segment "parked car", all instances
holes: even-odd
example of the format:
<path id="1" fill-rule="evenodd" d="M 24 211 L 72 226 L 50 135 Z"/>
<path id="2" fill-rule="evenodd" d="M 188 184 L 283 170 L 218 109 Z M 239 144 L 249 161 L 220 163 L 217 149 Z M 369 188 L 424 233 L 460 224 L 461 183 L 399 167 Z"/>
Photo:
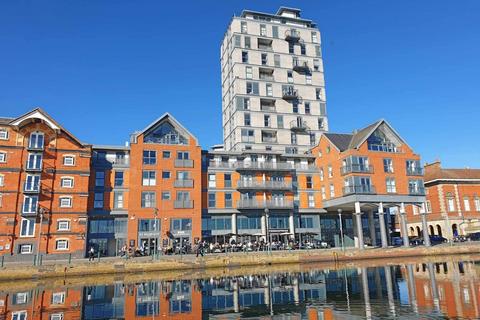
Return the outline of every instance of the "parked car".
<path id="1" fill-rule="evenodd" d="M 445 238 L 441 236 L 437 235 L 430 235 L 430 241 L 432 245 L 440 244 L 442 243 L 446 243 L 448 240 Z"/>
<path id="2" fill-rule="evenodd" d="M 403 239 L 401 237 L 397 236 L 396 237 L 392 237 L 392 242 L 391 240 L 392 246 L 402 246 L 403 244 Z"/>
<path id="3" fill-rule="evenodd" d="M 472 233 L 467 235 L 467 240 L 474 241 L 480 241 L 480 232 L 475 232 L 477 233 Z"/>
<path id="4" fill-rule="evenodd" d="M 410 244 L 410 245 L 414 246 L 421 245 L 424 243 L 423 237 L 411 237 L 409 238 Z"/>

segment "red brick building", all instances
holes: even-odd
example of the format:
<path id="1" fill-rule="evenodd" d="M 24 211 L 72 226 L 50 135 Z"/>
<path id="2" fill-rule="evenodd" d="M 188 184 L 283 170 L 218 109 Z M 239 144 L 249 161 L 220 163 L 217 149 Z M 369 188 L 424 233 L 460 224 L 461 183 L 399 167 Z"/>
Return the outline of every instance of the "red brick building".
<path id="1" fill-rule="evenodd" d="M 83 257 L 85 250 L 88 190 L 90 167 L 91 147 L 81 142 L 41 109 L 37 108 L 17 118 L 0 118 L 0 254 L 5 256 L 14 255 L 18 258 L 31 256 L 37 253 L 44 254 L 72 255 L 76 257 Z"/>

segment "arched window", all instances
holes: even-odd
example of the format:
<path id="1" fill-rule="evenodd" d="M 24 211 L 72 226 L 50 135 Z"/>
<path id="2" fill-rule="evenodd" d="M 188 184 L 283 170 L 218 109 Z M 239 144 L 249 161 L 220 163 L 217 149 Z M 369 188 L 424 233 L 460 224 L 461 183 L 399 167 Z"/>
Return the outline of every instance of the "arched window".
<path id="1" fill-rule="evenodd" d="M 417 232 L 417 236 L 420 237 L 422 232 L 421 231 L 420 227 L 418 225 L 416 228 Z"/>
<path id="2" fill-rule="evenodd" d="M 440 236 L 442 236 L 442 230 L 441 226 L 437 224 L 436 226 L 437 230 L 437 234 Z"/>
<path id="3" fill-rule="evenodd" d="M 413 227 L 410 227 L 410 236 L 414 236 L 415 235 L 415 231 Z"/>
<path id="4" fill-rule="evenodd" d="M 429 234 L 431 235 L 435 235 L 435 233 L 433 225 L 430 225 L 429 228 Z"/>
<path id="5" fill-rule="evenodd" d="M 453 224 L 452 227 L 452 233 L 454 237 L 458 236 L 458 228 L 457 224 Z"/>
<path id="6" fill-rule="evenodd" d="M 43 149 L 44 147 L 44 134 L 41 132 L 38 131 L 36 132 L 31 133 L 29 141 L 29 148 L 32 149 Z"/>

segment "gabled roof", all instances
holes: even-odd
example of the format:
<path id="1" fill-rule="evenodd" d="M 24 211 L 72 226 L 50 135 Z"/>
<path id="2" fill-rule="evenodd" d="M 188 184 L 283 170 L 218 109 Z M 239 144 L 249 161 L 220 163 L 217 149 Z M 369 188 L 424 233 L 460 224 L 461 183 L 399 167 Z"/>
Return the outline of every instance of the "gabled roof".
<path id="1" fill-rule="evenodd" d="M 405 141 L 393 128 L 386 120 L 381 119 L 357 131 L 352 134 L 330 133 L 323 133 L 337 149 L 342 152 L 349 149 L 357 149 L 384 123 L 398 138 L 403 144 L 407 145 Z"/>
<path id="2" fill-rule="evenodd" d="M 7 124 L 14 126 L 21 126 L 24 121 L 31 119 L 40 119 L 49 126 L 53 130 L 58 130 L 62 131 L 66 134 L 76 142 L 84 147 L 86 145 L 79 140 L 72 134 L 57 122 L 47 113 L 41 108 L 38 107 L 16 118 L 11 119 Z M 7 119 L 6 117 L 2 119 Z"/>
<path id="3" fill-rule="evenodd" d="M 167 121 L 171 122 L 174 127 L 180 131 L 183 131 L 184 134 L 188 135 L 194 139 L 198 145 L 198 139 L 191 133 L 177 120 L 168 112 L 167 112 L 165 113 L 139 132 L 135 132 L 134 134 L 135 140 L 140 135 L 145 134 L 150 130 L 157 126 L 158 124 L 162 122 Z"/>

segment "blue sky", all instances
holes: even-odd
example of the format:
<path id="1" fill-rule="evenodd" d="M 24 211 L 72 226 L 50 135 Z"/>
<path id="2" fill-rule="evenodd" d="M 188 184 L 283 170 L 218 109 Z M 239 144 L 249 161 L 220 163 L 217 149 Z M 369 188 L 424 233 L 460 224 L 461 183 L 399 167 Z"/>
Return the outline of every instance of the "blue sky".
<path id="1" fill-rule="evenodd" d="M 479 167 L 480 151 L 479 137 L 480 99 L 479 79 L 480 71 L 480 0 L 449 1 L 421 0 L 383 1 L 379 0 L 265 1 L 63 1 L 19 1 L 2 1 L 0 10 L 0 116 L 17 116 L 36 106 L 41 106 L 81 140 L 96 144 L 123 144 L 134 130 L 141 129 L 168 110 L 199 138 L 201 145 L 205 148 L 222 141 L 219 53 L 220 42 L 231 17 L 245 8 L 274 13 L 280 5 L 302 8 L 304 17 L 318 22 L 322 35 L 329 121 L 331 132 L 349 132 L 381 118 L 386 118 L 428 163 L 440 157 L 444 166 Z"/>

